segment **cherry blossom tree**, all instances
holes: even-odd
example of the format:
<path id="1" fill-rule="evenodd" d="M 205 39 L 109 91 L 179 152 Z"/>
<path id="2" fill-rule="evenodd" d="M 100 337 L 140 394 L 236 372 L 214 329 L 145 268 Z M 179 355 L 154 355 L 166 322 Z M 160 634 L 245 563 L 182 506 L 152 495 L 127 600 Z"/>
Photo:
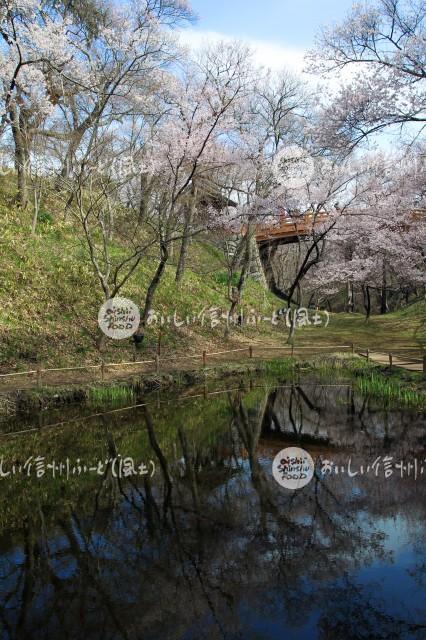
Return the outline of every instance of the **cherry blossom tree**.
<path id="1" fill-rule="evenodd" d="M 424 195 L 422 191 L 424 173 L 414 154 L 402 157 L 376 158 L 383 167 L 378 175 L 370 175 L 368 182 L 368 188 L 354 210 L 339 220 L 329 238 L 328 249 L 315 273 L 311 287 L 329 295 L 339 293 L 343 286 L 360 289 L 367 320 L 372 310 L 371 293 L 378 294 L 380 312 L 385 313 L 388 309 L 389 292 L 403 294 L 408 291 L 424 288 L 426 280 L 425 248 L 426 244 L 426 221 L 424 215 Z"/>
<path id="2" fill-rule="evenodd" d="M 325 29 L 319 37 L 315 48 L 308 57 L 311 71 L 329 74 L 349 71 L 337 94 L 322 108 L 320 133 L 319 138 L 322 144 L 346 152 L 371 135 L 393 127 L 416 136 L 420 135 L 426 123 L 426 95 L 425 91 L 426 69 L 426 11 L 425 4 L 416 0 L 376 0 L 372 3 L 356 3 L 348 18 L 336 27 Z"/>
<path id="3" fill-rule="evenodd" d="M 280 157 L 285 163 L 292 160 L 283 156 L 288 149 L 305 142 L 305 129 L 310 106 L 303 83 L 287 72 L 276 74 L 259 71 L 253 75 L 252 90 L 240 104 L 240 110 L 236 113 L 237 125 L 232 137 L 232 142 L 236 158 L 232 171 L 228 170 L 221 178 L 221 185 L 229 200 L 234 202 L 234 206 L 226 208 L 217 222 L 219 227 L 235 234 L 231 252 L 226 234 L 222 241 L 228 276 L 228 298 L 230 303 L 229 316 L 232 317 L 240 301 L 245 283 L 252 267 L 261 272 L 262 281 L 267 286 L 255 237 L 258 225 L 274 225 L 282 211 L 282 203 L 276 171 Z"/>
<path id="4" fill-rule="evenodd" d="M 64 71 L 73 63 L 67 31 L 69 24 L 58 12 L 46 10 L 33 0 L 7 0 L 0 6 L 0 61 L 2 68 L 2 87 L 0 107 L 0 135 L 10 127 L 14 145 L 14 159 L 18 183 L 18 199 L 24 207 L 27 200 L 26 169 L 28 164 L 33 133 L 50 114 L 54 108 L 52 93 L 51 73 L 54 66 Z"/>
<path id="5" fill-rule="evenodd" d="M 15 162 L 18 179 L 18 194 L 21 204 L 26 205 L 26 168 L 34 136 L 42 134 L 63 143 L 65 150 L 61 152 L 62 177 L 70 176 L 77 152 L 83 153 L 91 127 L 99 125 L 104 118 L 121 119 L 131 108 L 126 99 L 138 86 L 140 95 L 147 93 L 153 71 L 174 58 L 176 48 L 170 27 L 191 17 L 191 9 L 183 0 L 145 0 L 120 6 L 112 2 L 96 5 L 95 0 L 87 0 L 97 8 L 102 18 L 96 29 L 89 19 L 83 24 L 82 12 L 69 10 L 58 1 L 42 4 L 29 0 L 8 0 L 3 4 L 0 14 L 0 33 L 3 45 L 0 49 L 1 63 L 4 68 L 2 105 L 0 109 L 1 126 L 3 130 L 10 128 L 15 146 Z"/>
<path id="6" fill-rule="evenodd" d="M 157 288 L 170 257 L 169 247 L 176 241 L 186 241 L 188 237 L 215 225 L 216 209 L 210 208 L 206 219 L 194 220 L 194 211 L 201 196 L 200 185 L 214 183 L 215 178 L 225 167 L 235 165 L 236 159 L 229 141 L 235 129 L 235 114 L 239 104 L 250 88 L 252 70 L 249 53 L 245 48 L 235 43 L 220 43 L 214 47 L 207 48 L 198 60 L 190 64 L 184 78 L 175 78 L 161 97 L 164 115 L 160 127 L 152 128 L 142 150 L 142 173 L 144 177 L 142 199 L 145 211 L 154 211 L 159 242 L 159 262 L 145 297 L 141 319 L 142 328 L 146 320 Z"/>
<path id="7" fill-rule="evenodd" d="M 232 149 L 227 142 L 234 126 L 234 113 L 238 102 L 248 89 L 251 70 L 248 52 L 238 45 L 221 44 L 206 50 L 197 61 L 187 60 L 177 75 L 161 70 L 161 83 L 151 97 L 152 112 L 149 116 L 133 108 L 118 127 L 115 117 L 102 119 L 91 124 L 81 154 L 77 155 L 72 177 L 59 177 L 62 193 L 67 199 L 67 209 L 80 226 L 82 240 L 105 299 L 117 295 L 142 261 L 157 261 L 151 280 L 143 292 L 140 333 L 142 333 L 157 289 L 169 261 L 172 245 L 213 225 L 214 211 L 207 210 L 204 218 L 195 219 L 193 211 L 201 202 L 200 185 L 213 180 L 218 171 L 235 161 Z M 135 83 L 131 102 L 136 105 L 142 87 Z M 130 160 L 128 166 L 118 166 L 116 160 L 121 156 Z M 117 240 L 121 249 L 118 256 L 115 249 Z"/>

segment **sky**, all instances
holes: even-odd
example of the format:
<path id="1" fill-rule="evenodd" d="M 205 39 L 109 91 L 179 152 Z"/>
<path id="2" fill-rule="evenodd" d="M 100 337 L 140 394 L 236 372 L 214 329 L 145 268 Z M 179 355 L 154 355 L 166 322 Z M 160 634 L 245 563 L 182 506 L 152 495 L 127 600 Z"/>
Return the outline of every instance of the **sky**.
<path id="1" fill-rule="evenodd" d="M 199 18 L 191 28 L 186 28 L 182 34 L 182 40 L 191 47 L 197 47 L 209 40 L 230 39 L 244 40 L 255 52 L 255 58 L 258 63 L 277 70 L 286 67 L 295 72 L 302 71 L 304 64 L 303 60 L 305 52 L 313 46 L 315 38 L 321 27 L 341 22 L 352 6 L 354 0 L 259 0 L 252 2 L 245 0 L 191 0 L 191 5 Z"/>
<path id="2" fill-rule="evenodd" d="M 228 40 L 242 40 L 254 51 L 254 60 L 257 64 L 276 71 L 285 69 L 298 75 L 306 71 L 305 54 L 314 46 L 316 37 L 323 27 L 340 24 L 350 12 L 356 0 L 255 0 L 188 0 L 198 18 L 193 25 L 182 30 L 180 38 L 183 43 L 193 49 L 201 48 L 209 41 Z M 320 78 L 316 75 L 305 74 L 303 78 L 311 87 L 318 88 L 319 83 L 330 95 L 336 92 L 343 81 L 347 81 L 352 77 L 353 69 L 349 68 L 337 74 Z M 389 131 L 381 133 L 374 139 L 382 149 L 389 150 L 400 136 L 399 130 L 394 134 Z M 367 4 L 374 0 L 365 0 Z"/>

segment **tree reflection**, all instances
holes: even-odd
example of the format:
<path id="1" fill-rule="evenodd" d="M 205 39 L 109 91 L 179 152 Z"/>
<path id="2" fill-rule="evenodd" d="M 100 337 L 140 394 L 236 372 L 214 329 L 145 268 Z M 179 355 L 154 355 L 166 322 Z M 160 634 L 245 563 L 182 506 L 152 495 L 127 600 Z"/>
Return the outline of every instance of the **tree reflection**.
<path id="1" fill-rule="evenodd" d="M 382 450 L 388 442 L 400 443 L 401 451 L 416 450 L 418 434 L 411 415 L 372 412 L 352 391 L 294 385 L 270 390 L 239 390 L 227 393 L 225 402 L 211 419 L 223 421 L 220 433 L 206 442 L 202 420 L 195 431 L 187 427 L 191 409 L 186 410 L 187 420 L 164 438 L 165 416 L 145 405 L 133 418 L 138 437 L 147 436 L 147 455 L 156 459 L 158 471 L 154 477 L 115 478 L 108 464 L 95 489 L 84 490 L 72 501 L 64 497 L 53 508 L 35 504 L 33 513 L 23 518 L 18 531 L 10 532 L 14 546 L 3 544 L 1 611 L 4 638 L 147 639 L 271 637 L 266 620 L 282 631 L 302 629 L 313 619 L 320 638 L 421 638 L 425 628 L 420 619 L 410 620 L 383 603 L 374 583 L 359 583 L 356 571 L 373 563 L 389 563 L 392 559 L 378 522 L 397 507 L 409 530 L 412 517 L 420 552 L 425 548 L 424 495 L 409 482 L 395 483 L 391 492 L 382 477 L 323 477 L 318 471 L 310 484 L 296 493 L 281 488 L 271 477 L 271 460 L 281 447 L 296 442 L 305 447 L 314 446 L 316 456 L 344 456 L 348 450 L 363 453 Z M 100 424 L 105 449 L 112 458 L 119 454 L 114 420 L 102 418 Z M 424 565 L 420 560 L 412 571 L 419 586 Z"/>

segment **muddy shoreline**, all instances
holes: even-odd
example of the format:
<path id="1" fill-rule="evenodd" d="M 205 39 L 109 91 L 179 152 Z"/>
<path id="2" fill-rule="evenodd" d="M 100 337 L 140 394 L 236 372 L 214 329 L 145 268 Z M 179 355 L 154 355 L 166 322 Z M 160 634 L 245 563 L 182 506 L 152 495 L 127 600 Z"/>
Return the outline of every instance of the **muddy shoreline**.
<path id="1" fill-rule="evenodd" d="M 158 390 L 175 390 L 186 388 L 204 381 L 224 379 L 234 376 L 264 371 L 264 363 L 258 362 L 251 364 L 211 367 L 204 369 L 195 369 L 190 371 L 174 372 L 159 374 L 145 374 L 110 380 L 100 383 L 68 383 L 62 386 L 46 386 L 39 388 L 20 389 L 0 392 L 0 418 L 9 418 L 19 414 L 25 414 L 50 408 L 82 403 L 89 399 L 90 390 L 97 388 L 109 388 L 118 386 L 132 388 L 139 393 L 147 393 Z"/>

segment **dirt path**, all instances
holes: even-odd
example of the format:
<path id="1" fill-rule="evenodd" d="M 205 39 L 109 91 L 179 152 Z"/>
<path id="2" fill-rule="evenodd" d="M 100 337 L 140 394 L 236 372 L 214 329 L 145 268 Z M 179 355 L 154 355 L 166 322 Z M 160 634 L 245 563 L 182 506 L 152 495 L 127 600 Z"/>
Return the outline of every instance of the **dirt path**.
<path id="1" fill-rule="evenodd" d="M 418 353 L 414 355 L 410 353 L 405 354 L 391 354 L 392 358 L 392 366 L 399 367 L 411 371 L 416 371 L 420 372 L 423 371 L 423 361 Z M 370 351 L 369 354 L 369 360 L 378 364 L 390 366 L 391 363 L 389 353 Z M 363 357 L 367 357 L 367 352 L 359 352 Z"/>
<path id="2" fill-rule="evenodd" d="M 193 355 L 186 353 L 164 351 L 161 355 L 158 367 L 154 353 L 147 353 L 142 362 L 114 363 L 105 363 L 103 368 L 98 364 L 91 364 L 86 367 L 80 367 L 60 369 L 42 369 L 39 373 L 33 368 L 28 371 L 18 372 L 13 376 L 0 375 L 0 393 L 13 391 L 33 389 L 46 386 L 55 386 L 82 385 L 123 380 L 134 377 L 147 376 L 152 376 L 163 374 L 203 370 L 204 364 L 208 368 L 218 366 L 238 366 L 254 364 L 255 362 L 293 356 L 298 359 L 324 353 L 351 351 L 351 347 L 344 345 L 323 345 L 315 347 L 308 347 L 296 346 L 293 351 L 291 346 L 257 342 L 253 342 L 242 345 L 241 343 L 234 348 L 226 349 L 215 349 L 206 354 L 205 363 L 202 354 Z"/>
<path id="3" fill-rule="evenodd" d="M 34 370 L 27 372 L 19 372 L 12 376 L 0 376 L 0 393 L 13 391 L 33 389 L 46 386 L 63 386 L 82 385 L 123 380 L 135 377 L 189 372 L 203 370 L 205 364 L 207 368 L 226 365 L 233 366 L 252 365 L 256 362 L 292 356 L 299 359 L 339 352 L 352 353 L 352 347 L 348 345 L 334 344 L 311 346 L 295 346 L 293 350 L 291 346 L 257 342 L 252 342 L 227 350 L 219 350 L 207 353 L 205 363 L 202 354 L 193 355 L 176 352 L 162 352 L 158 367 L 154 354 L 146 354 L 144 361 L 133 363 L 105 363 L 103 368 L 98 364 L 73 368 L 44 370 L 38 373 Z M 393 355 L 393 365 L 413 371 L 422 371 L 423 365 L 421 353 L 414 349 L 405 355 Z M 389 354 L 377 351 L 370 351 L 370 360 L 389 367 Z M 359 351 L 359 355 L 366 357 L 366 351 Z"/>

